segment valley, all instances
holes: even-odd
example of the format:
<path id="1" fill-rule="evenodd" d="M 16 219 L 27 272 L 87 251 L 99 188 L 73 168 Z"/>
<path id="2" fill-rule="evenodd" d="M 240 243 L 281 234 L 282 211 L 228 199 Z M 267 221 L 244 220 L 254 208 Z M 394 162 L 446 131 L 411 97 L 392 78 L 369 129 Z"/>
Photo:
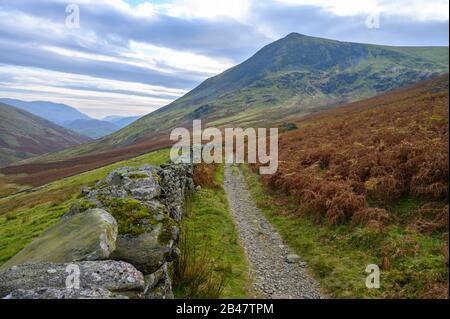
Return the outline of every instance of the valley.
<path id="1" fill-rule="evenodd" d="M 264 127 L 282 123 L 292 116 L 296 117 L 337 106 L 348 102 L 362 99 L 448 72 L 448 48 L 440 47 L 392 47 L 343 42 L 312 37 L 296 33 L 292 33 L 287 36 L 266 46 L 242 63 L 206 80 L 188 93 L 175 101 L 143 117 L 120 131 L 90 143 L 36 159 L 36 161 L 60 161 L 71 157 L 105 152 L 150 140 L 159 134 L 168 134 L 175 127 L 189 126 L 193 118 L 200 118 L 209 126 L 223 127 L 227 125 L 247 127 L 252 126 Z"/>
<path id="2" fill-rule="evenodd" d="M 17 109 L 8 105 L 0 103 L 0 166 L 5 166 L 20 160 L 46 153 L 53 152 L 76 145 L 88 142 L 90 138 L 83 136 L 22 110 Z"/>
<path id="3" fill-rule="evenodd" d="M 270 243 L 265 249 L 276 252 L 274 258 L 265 260 L 287 266 L 282 247 L 290 247 L 288 251 L 301 257 L 302 271 L 307 271 L 297 283 L 305 287 L 309 273 L 320 285 L 322 294 L 328 297 L 351 298 L 445 298 L 448 285 L 448 255 L 445 255 L 448 229 L 448 188 L 443 188 L 448 177 L 448 115 L 448 76 L 442 76 L 419 84 L 333 109 L 292 120 L 295 126 L 280 135 L 280 169 L 275 175 L 260 177 L 250 166 L 232 167 L 200 165 L 194 175 L 194 183 L 200 187 L 193 195 L 191 209 L 181 224 L 182 232 L 180 247 L 185 254 L 181 261 L 187 266 L 179 277 L 174 277 L 174 294 L 180 298 L 214 298 L 221 297 L 246 298 L 276 290 L 280 282 L 260 286 L 253 258 L 260 256 L 254 246 L 272 226 L 280 237 L 272 247 Z M 93 184 L 116 168 L 146 164 L 158 165 L 168 160 L 169 148 L 161 150 L 52 182 L 0 199 L 0 261 L 7 260 L 59 219 L 77 199 L 82 189 Z M 247 191 L 257 207 L 249 206 L 249 216 L 257 211 L 270 223 L 258 231 L 252 225 L 252 220 L 245 221 L 236 215 L 247 200 L 241 198 Z M 382 273 L 380 290 L 367 289 L 364 285 L 364 270 L 367 264 L 378 264 Z M 367 156 L 379 154 L 380 158 L 370 160 L 373 170 L 364 175 L 365 180 L 357 180 L 355 175 L 344 179 L 336 175 L 350 172 Z M 383 178 L 394 178 L 400 169 L 413 169 L 410 181 L 402 189 L 398 183 L 387 193 Z M 329 187 L 338 187 L 333 191 L 332 201 L 313 200 Z M 401 160 L 404 164 L 375 169 L 376 165 L 382 165 L 387 158 Z M 403 142 L 401 152 L 396 155 L 396 139 L 401 134 Z M 383 134 L 382 140 L 375 134 L 366 135 L 367 128 Z M 333 136 L 343 131 L 342 122 L 352 133 Z M 395 121 L 398 132 L 389 132 L 391 121 Z M 327 141 L 339 143 L 338 151 L 334 150 Z M 196 278 L 210 278 L 198 286 Z M 416 160 L 416 156 L 430 156 L 426 161 Z M 351 153 L 362 146 L 368 148 L 361 152 Z M 365 195 L 365 207 L 357 206 Z M 318 296 L 306 292 L 305 298 Z M 440 152 L 429 152 L 436 149 L 439 144 Z M 368 182 L 377 177 L 377 183 Z M 310 143 L 310 139 L 323 141 Z M 414 144 L 407 140 L 414 137 Z M 439 169 L 439 176 L 432 173 Z M 275 267 L 268 264 L 264 269 Z M 273 230 L 267 236 L 274 236 Z M 347 161 L 344 156 L 352 156 Z M 413 163 L 421 164 L 414 168 Z"/>
<path id="4" fill-rule="evenodd" d="M 136 278 L 146 277 L 139 289 L 139 298 L 147 294 L 146 284 L 156 290 L 158 280 L 167 284 L 152 296 L 186 299 L 253 298 L 313 299 L 318 298 L 448 298 L 449 149 L 448 68 L 448 47 L 400 47 L 344 42 L 292 33 L 264 47 L 242 63 L 206 80 L 177 100 L 141 118 L 112 116 L 96 120 L 64 104 L 0 99 L 0 112 L 0 265 L 5 264 L 52 228 L 92 209 L 104 209 L 117 229 L 109 254 L 119 262 L 132 260 Z M 259 169 L 263 163 L 249 165 L 199 164 L 183 169 L 182 176 L 176 176 L 177 164 L 169 163 L 171 129 L 179 127 L 190 129 L 197 118 L 207 127 L 279 128 L 278 170 L 273 174 L 260 176 Z M 153 240 L 157 242 L 162 263 L 142 270 L 139 240 L 153 236 L 150 230 L 159 233 Z M 367 265 L 377 266 L 381 273 L 381 287 L 375 290 L 365 285 Z M 120 253 L 131 259 L 114 256 L 115 246 L 125 244 Z M 138 297 L 134 291 L 118 297 Z M 183 211 L 183 218 L 173 213 Z M 114 290 L 105 295 L 115 297 Z"/>

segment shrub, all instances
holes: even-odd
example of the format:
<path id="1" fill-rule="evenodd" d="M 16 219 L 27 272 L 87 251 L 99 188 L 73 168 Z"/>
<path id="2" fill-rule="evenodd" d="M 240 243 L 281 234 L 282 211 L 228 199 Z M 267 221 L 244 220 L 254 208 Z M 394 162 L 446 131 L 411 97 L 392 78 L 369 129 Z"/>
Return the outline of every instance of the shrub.
<path id="1" fill-rule="evenodd" d="M 422 87 L 361 102 L 309 116 L 297 124 L 301 129 L 281 134 L 279 140 L 279 166 L 276 174 L 262 177 L 264 183 L 269 187 L 293 197 L 299 204 L 301 213 L 315 214 L 318 221 L 324 219 L 331 224 L 341 223 L 354 218 L 355 223 L 366 223 L 372 220 L 384 224 L 388 218 L 386 212 L 368 209 L 365 202 L 370 202 L 372 206 L 385 207 L 395 201 L 405 198 L 420 198 L 426 200 L 448 201 L 449 160 L 448 93 L 424 91 Z M 440 217 L 445 219 L 445 213 Z"/>
<path id="2" fill-rule="evenodd" d="M 200 163 L 202 164 L 197 164 L 194 169 L 193 181 L 196 186 L 200 186 L 205 188 L 216 189 L 217 189 L 221 186 L 217 183 L 216 179 L 217 165 L 215 164 L 208 164 Z"/>

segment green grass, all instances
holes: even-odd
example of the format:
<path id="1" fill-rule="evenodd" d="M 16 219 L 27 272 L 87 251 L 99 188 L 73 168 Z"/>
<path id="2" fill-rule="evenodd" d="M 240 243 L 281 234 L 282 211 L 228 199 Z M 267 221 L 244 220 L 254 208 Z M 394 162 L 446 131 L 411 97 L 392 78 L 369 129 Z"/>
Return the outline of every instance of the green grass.
<path id="1" fill-rule="evenodd" d="M 84 186 L 93 186 L 95 182 L 106 177 L 113 170 L 122 166 L 138 166 L 146 164 L 160 165 L 168 160 L 170 151 L 166 149 L 146 154 L 129 160 L 116 163 L 108 166 L 67 178 L 56 181 L 43 186 L 30 193 L 23 193 L 0 199 L 0 265 L 4 263 L 42 233 L 46 229 L 58 221 L 61 215 L 65 213 L 76 200 Z"/>
<path id="2" fill-rule="evenodd" d="M 283 207 L 279 207 L 260 182 L 258 176 L 246 166 L 242 167 L 249 187 L 258 205 L 269 220 L 277 229 L 285 240 L 308 264 L 310 270 L 314 276 L 328 292 L 331 297 L 342 298 L 418 298 L 430 289 L 429 283 L 443 284 L 448 281 L 448 268 L 444 263 L 442 251 L 443 245 L 442 234 L 427 236 L 406 229 L 398 225 L 389 226 L 382 234 L 367 227 L 345 225 L 332 227 L 330 226 L 316 225 L 310 218 L 277 214 Z M 390 269 L 381 271 L 381 289 L 368 289 L 365 285 L 366 274 L 365 269 L 368 264 L 376 264 L 381 266 L 384 254 L 390 256 Z M 416 206 L 418 202 L 411 200 L 397 205 L 400 215 Z"/>
<path id="3" fill-rule="evenodd" d="M 195 247 L 196 251 L 201 254 L 206 251 L 209 257 L 213 259 L 214 266 L 211 270 L 211 276 L 217 280 L 224 274 L 226 275 L 226 284 L 221 296 L 221 298 L 243 298 L 250 297 L 249 288 L 248 266 L 244 250 L 239 244 L 235 226 L 228 210 L 228 204 L 226 196 L 222 188 L 218 190 L 214 190 L 203 188 L 193 194 L 191 214 L 183 219 L 181 230 L 187 232 L 193 235 L 188 237 L 190 247 Z M 178 298 L 186 297 L 186 287 L 175 287 L 175 296 Z M 219 167 L 216 178 L 219 185 L 223 185 L 223 167 Z"/>

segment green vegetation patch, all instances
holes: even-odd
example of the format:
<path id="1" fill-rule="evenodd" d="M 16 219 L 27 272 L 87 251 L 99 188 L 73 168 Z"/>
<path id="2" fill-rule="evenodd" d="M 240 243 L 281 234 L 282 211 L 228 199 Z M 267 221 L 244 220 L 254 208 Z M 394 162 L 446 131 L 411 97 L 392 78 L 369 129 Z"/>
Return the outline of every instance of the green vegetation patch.
<path id="1" fill-rule="evenodd" d="M 154 215 L 147 206 L 143 204 L 138 200 L 132 199 L 110 198 L 112 199 L 99 198 L 106 209 L 116 220 L 118 224 L 118 230 L 119 234 L 139 235 L 147 231 L 154 222 L 153 217 Z"/>
<path id="2" fill-rule="evenodd" d="M 158 237 L 158 241 L 159 243 L 164 245 L 170 242 L 173 238 L 173 231 L 174 227 L 177 227 L 178 225 L 174 220 L 167 215 L 165 215 L 162 224 L 163 229 L 162 230 Z"/>
<path id="3" fill-rule="evenodd" d="M 93 202 L 88 200 L 84 200 L 84 199 L 78 202 L 79 207 L 79 211 L 81 212 L 88 211 L 86 210 L 97 208 L 97 205 Z"/>
<path id="4" fill-rule="evenodd" d="M 245 253 L 239 243 L 234 223 L 228 209 L 228 204 L 226 196 L 222 188 L 216 189 L 203 188 L 195 192 L 192 198 L 192 208 L 188 216 L 184 218 L 181 224 L 181 233 L 180 248 L 182 252 L 182 257 L 186 258 L 184 277 L 173 285 L 176 298 L 246 298 L 251 297 L 250 284 L 248 273 L 248 265 Z M 217 185 L 223 185 L 223 167 L 219 167 L 216 174 Z M 202 277 L 206 284 L 199 288 L 195 282 Z M 223 286 L 218 297 L 217 290 L 222 284 Z M 209 265 L 201 268 L 201 263 Z M 182 248 L 190 250 L 187 253 Z M 202 274 L 209 273 L 206 277 Z"/>
<path id="5" fill-rule="evenodd" d="M 21 250 L 28 244 L 36 238 L 41 235 L 41 233 L 54 224 L 59 221 L 61 216 L 68 211 L 74 200 L 70 200 L 60 204 L 44 204 L 20 211 L 14 213 L 16 218 L 10 219 L 5 215 L 0 217 L 0 265 L 7 261 Z"/>

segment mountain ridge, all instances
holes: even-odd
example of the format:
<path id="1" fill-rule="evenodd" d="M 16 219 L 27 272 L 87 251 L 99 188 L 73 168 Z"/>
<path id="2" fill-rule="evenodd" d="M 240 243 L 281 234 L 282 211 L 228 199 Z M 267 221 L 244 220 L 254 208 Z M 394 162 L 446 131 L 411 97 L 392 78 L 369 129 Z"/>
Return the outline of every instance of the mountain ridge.
<path id="1" fill-rule="evenodd" d="M 66 104 L 38 100 L 34 101 L 25 101 L 16 99 L 4 98 L 0 98 L 0 102 L 21 109 L 52 122 L 61 126 L 66 122 L 75 120 L 80 119 L 86 120 L 91 119 L 89 116 Z"/>
<path id="2" fill-rule="evenodd" d="M 36 101 L 24 101 L 16 99 L 4 98 L 0 98 L 0 102 L 7 104 L 26 111 L 49 121 L 53 123 L 93 139 L 96 139 L 110 134 L 115 132 L 124 126 L 124 125 L 102 120 L 95 119 L 87 115 L 73 107 L 66 104 L 38 100 Z"/>
<path id="3" fill-rule="evenodd" d="M 167 134 L 172 128 L 180 126 L 189 126 L 193 118 L 202 118 L 208 125 L 222 127 L 226 125 L 242 126 L 257 125 L 262 126 L 279 122 L 293 116 L 305 115 L 345 103 L 360 100 L 384 92 L 412 84 L 448 72 L 448 59 L 442 58 L 443 54 L 448 57 L 448 47 L 394 47 L 337 41 L 292 33 L 285 37 L 265 46 L 245 61 L 217 75 L 206 80 L 182 97 L 167 105 L 145 116 L 128 126 L 95 142 L 54 155 L 53 159 L 70 156 L 101 152 L 138 143 L 153 138 L 155 134 Z"/>

